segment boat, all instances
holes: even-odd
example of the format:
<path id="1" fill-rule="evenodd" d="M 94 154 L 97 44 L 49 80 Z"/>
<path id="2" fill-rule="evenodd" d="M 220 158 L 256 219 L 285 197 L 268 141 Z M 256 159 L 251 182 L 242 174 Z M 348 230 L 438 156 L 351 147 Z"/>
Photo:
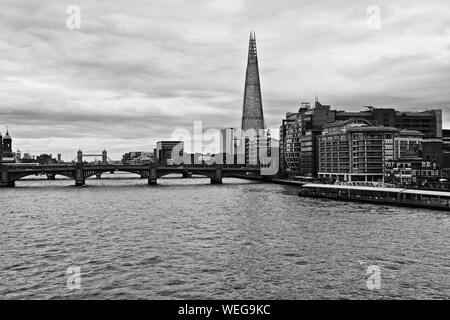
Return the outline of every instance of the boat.
<path id="1" fill-rule="evenodd" d="M 360 202 L 378 204 L 384 204 L 400 206 L 423 208 L 443 210 L 450 211 L 450 192 L 400 188 L 379 186 L 363 186 L 335 184 L 321 184 L 309 183 L 301 186 L 298 195 L 302 197 L 309 197 L 324 198 L 336 200 Z"/>

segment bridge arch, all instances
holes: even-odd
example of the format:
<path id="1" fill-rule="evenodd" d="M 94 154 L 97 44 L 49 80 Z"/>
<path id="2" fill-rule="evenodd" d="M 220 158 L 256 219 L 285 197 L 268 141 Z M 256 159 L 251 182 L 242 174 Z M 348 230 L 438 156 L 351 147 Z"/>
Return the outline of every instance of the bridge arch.
<path id="1" fill-rule="evenodd" d="M 158 179 L 171 174 L 183 174 L 188 172 L 193 174 L 194 175 L 199 175 L 203 176 L 207 178 L 215 179 L 215 172 L 213 171 L 201 171 L 191 170 L 187 170 L 184 172 L 176 172 L 167 170 L 158 170 L 157 173 L 156 178 Z"/>
<path id="2" fill-rule="evenodd" d="M 144 170 L 135 170 L 123 169 L 119 169 L 121 170 L 116 170 L 113 172 L 122 172 L 135 174 L 140 176 L 141 177 L 147 178 L 148 176 L 148 171 Z M 87 179 L 96 175 L 106 173 L 111 171 L 112 170 L 101 169 L 99 170 L 91 170 L 84 175 L 84 178 Z"/>
<path id="3" fill-rule="evenodd" d="M 24 172 L 26 173 L 11 174 L 10 182 L 14 182 L 24 178 L 28 176 L 33 176 L 37 174 L 43 174 L 39 172 Z M 75 176 L 73 174 L 61 172 L 56 172 L 58 173 L 54 173 L 56 177 L 58 175 L 66 177 L 72 180 L 75 180 Z"/>

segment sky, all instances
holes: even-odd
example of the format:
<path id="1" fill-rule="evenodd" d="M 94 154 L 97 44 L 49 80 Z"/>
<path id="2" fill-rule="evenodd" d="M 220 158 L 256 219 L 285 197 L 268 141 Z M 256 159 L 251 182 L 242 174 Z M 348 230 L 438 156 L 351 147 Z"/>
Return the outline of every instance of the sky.
<path id="1" fill-rule="evenodd" d="M 201 121 L 203 129 L 213 128 L 240 127 L 241 121 L 249 32 L 256 31 L 264 114 L 267 127 L 278 128 L 286 112 L 295 112 L 303 101 L 313 101 L 316 95 L 322 103 L 337 109 L 362 110 L 363 106 L 392 107 L 402 110 L 444 109 L 444 127 L 450 128 L 450 9 L 449 0 L 409 1 L 346 0 L 342 1 L 256 0 L 159 0 L 101 0 L 91 1 L 1 0 L 0 25 L 0 132 L 4 135 L 8 125 L 14 148 L 24 152 L 62 154 L 65 160 L 73 160 L 79 148 L 88 153 L 99 153 L 106 148 L 111 158 L 118 159 L 127 151 L 151 151 L 157 140 L 171 139 L 175 130 L 194 130 L 194 121 Z"/>

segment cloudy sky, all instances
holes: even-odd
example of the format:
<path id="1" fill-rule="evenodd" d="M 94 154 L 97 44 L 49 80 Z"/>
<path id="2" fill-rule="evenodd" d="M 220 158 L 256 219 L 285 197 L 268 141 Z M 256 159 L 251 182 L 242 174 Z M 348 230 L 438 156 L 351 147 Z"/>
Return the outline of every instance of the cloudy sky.
<path id="1" fill-rule="evenodd" d="M 317 94 L 321 102 L 340 109 L 359 110 L 365 105 L 412 110 L 444 108 L 444 126 L 450 125 L 450 87 L 450 4 L 449 0 L 409 1 L 347 0 L 343 1 L 257 0 L 159 0 L 122 0 L 72 1 L 1 0 L 0 23 L 0 127 L 2 134 L 9 125 L 15 149 L 33 153 L 62 153 L 66 160 L 74 158 L 78 147 L 87 152 L 101 151 L 105 147 L 115 159 L 125 151 L 151 150 L 158 139 L 169 139 L 176 128 L 192 130 L 194 121 L 202 121 L 205 128 L 240 127 L 248 39 L 250 30 L 256 31 L 265 117 L 268 127 L 278 127 L 285 112 L 297 110 L 301 101 L 312 101 Z M 81 30 L 67 28 L 68 5 L 77 5 L 81 11 Z M 379 8 L 379 15 L 370 6 Z"/>

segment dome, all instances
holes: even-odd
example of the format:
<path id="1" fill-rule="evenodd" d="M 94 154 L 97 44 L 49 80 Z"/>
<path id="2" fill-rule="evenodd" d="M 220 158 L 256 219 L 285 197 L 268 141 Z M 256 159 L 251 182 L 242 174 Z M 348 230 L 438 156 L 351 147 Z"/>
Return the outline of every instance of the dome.
<path id="1" fill-rule="evenodd" d="M 12 140 L 10 136 L 9 137 L 9 133 L 7 130 L 5 137 L 4 135 L 3 140 Z"/>

